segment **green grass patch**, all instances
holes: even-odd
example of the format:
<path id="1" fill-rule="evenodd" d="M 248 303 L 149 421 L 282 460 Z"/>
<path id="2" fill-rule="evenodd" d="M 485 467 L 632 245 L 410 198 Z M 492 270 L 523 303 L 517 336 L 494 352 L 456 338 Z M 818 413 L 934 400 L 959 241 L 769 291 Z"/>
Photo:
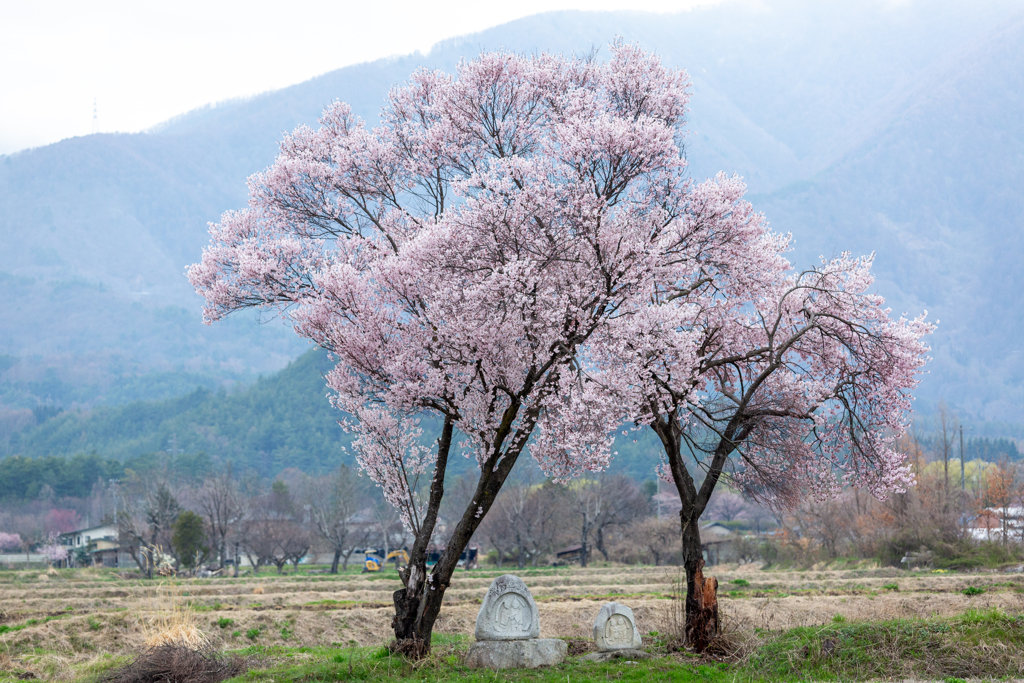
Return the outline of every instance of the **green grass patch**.
<path id="1" fill-rule="evenodd" d="M 278 646 L 251 646 L 240 653 L 278 662 L 263 669 L 251 671 L 233 681 L 242 682 L 265 681 L 379 681 L 421 683 L 459 682 L 476 683 L 516 683 L 523 681 L 530 683 L 584 683 L 588 681 L 612 681 L 630 683 L 674 682 L 683 683 L 725 683 L 732 680 L 728 665 L 684 664 L 668 657 L 627 664 L 616 663 L 604 664 L 581 662 L 574 658 L 561 665 L 542 669 L 493 671 L 466 668 L 462 662 L 468 638 L 460 637 L 454 642 L 447 642 L 449 637 L 435 638 L 432 642 L 432 652 L 425 660 L 413 663 L 400 656 L 392 655 L 385 647 L 313 648 L 286 648 Z"/>
<path id="2" fill-rule="evenodd" d="M 1024 672 L 1024 617 L 1012 617 L 997 609 L 973 610 L 951 619 L 904 619 L 881 622 L 850 622 L 838 615 L 829 624 L 774 632 L 757 632 L 748 654 L 723 663 L 712 663 L 681 652 L 665 656 L 664 642 L 652 631 L 648 649 L 658 657 L 634 663 L 591 663 L 572 657 L 559 666 L 536 670 L 485 671 L 469 669 L 462 664 L 471 639 L 464 635 L 434 634 L 430 656 L 414 663 L 391 653 L 384 647 L 358 647 L 351 641 L 328 647 L 289 647 L 254 643 L 239 653 L 253 656 L 263 663 L 238 681 L 374 681 L 386 677 L 390 683 L 430 683 L 464 681 L 471 683 L 549 683 L 603 681 L 706 683 L 745 683 L 815 681 L 858 681 L 915 678 L 941 681 L 1020 677 Z M 985 657 L 977 656 L 984 647 Z"/>
<path id="3" fill-rule="evenodd" d="M 1024 618 L 1009 616 L 998 610 L 972 610 L 956 619 L 899 619 L 890 621 L 850 623 L 840 620 L 818 627 L 797 628 L 777 635 L 760 634 L 768 639 L 748 658 L 739 679 L 753 681 L 763 679 L 778 681 L 819 680 L 823 681 L 910 678 L 944 679 L 949 678 L 981 678 L 1019 676 L 1024 672 Z M 979 645 L 987 645 L 984 657 L 978 657 Z"/>
<path id="4" fill-rule="evenodd" d="M 985 593 L 985 589 L 973 586 L 968 586 L 967 588 L 961 591 L 964 595 L 969 596 L 979 595 Z"/>

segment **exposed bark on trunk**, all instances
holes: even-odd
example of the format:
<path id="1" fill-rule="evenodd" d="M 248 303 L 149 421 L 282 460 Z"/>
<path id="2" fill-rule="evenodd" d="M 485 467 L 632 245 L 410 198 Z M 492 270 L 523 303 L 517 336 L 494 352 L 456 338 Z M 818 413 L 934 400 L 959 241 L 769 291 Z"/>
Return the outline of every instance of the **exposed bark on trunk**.
<path id="1" fill-rule="evenodd" d="M 335 549 L 330 572 L 332 574 L 338 574 L 338 567 L 341 557 L 342 553 L 341 549 Z"/>

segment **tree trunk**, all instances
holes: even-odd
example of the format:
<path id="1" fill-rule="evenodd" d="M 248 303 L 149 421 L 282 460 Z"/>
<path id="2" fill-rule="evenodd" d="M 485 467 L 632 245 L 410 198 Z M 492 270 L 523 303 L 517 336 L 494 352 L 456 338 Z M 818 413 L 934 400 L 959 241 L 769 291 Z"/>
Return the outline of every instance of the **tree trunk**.
<path id="1" fill-rule="evenodd" d="M 460 557 L 489 510 L 517 460 L 530 432 L 539 412 L 533 407 L 527 417 L 526 426 L 521 425 L 513 439 L 516 445 L 502 452 L 502 445 L 512 432 L 511 428 L 519 408 L 517 403 L 507 409 L 503 428 L 495 438 L 493 451 L 485 462 L 481 464 L 480 476 L 474 496 L 452 533 L 441 556 L 428 574 L 426 565 L 428 545 L 432 536 L 443 494 L 444 477 L 454 424 L 450 419 L 446 419 L 438 447 L 438 453 L 426 513 L 415 539 L 407 569 L 400 574 L 406 587 L 393 592 L 395 615 L 392 624 L 396 639 L 391 649 L 413 658 L 421 658 L 429 652 L 433 628 L 442 606 L 442 601 Z"/>
<path id="2" fill-rule="evenodd" d="M 597 528 L 595 546 L 602 555 L 605 561 L 609 561 L 609 554 L 605 546 L 604 535 L 604 527 L 602 526 Z"/>
<path id="3" fill-rule="evenodd" d="M 338 567 L 340 559 L 341 559 L 342 551 L 340 548 L 336 548 L 334 554 L 330 574 L 338 574 Z"/>
<path id="4" fill-rule="evenodd" d="M 683 559 L 687 580 L 685 637 L 687 643 L 698 653 L 704 652 L 719 631 L 717 596 L 718 581 L 713 577 L 705 577 L 703 573 L 704 563 L 701 542 L 697 520 L 682 518 L 682 530 Z"/>

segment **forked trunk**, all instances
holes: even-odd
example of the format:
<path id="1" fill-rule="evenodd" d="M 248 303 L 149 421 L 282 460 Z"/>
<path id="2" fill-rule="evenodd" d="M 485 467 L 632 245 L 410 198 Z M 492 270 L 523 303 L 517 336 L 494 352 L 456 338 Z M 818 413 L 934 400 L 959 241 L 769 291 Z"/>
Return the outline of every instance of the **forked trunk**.
<path id="1" fill-rule="evenodd" d="M 432 536 L 443 494 L 443 483 L 454 425 L 451 419 L 446 419 L 439 442 L 437 459 L 427 508 L 421 528 L 417 534 L 406 570 L 401 575 L 406 586 L 393 594 L 395 614 L 392 624 L 396 639 L 391 648 L 413 658 L 421 658 L 429 652 L 433 628 L 442 606 L 443 597 L 462 554 L 489 510 L 520 454 L 522 445 L 502 451 L 502 445 L 512 431 L 512 426 L 520 405 L 515 403 L 507 409 L 503 427 L 496 436 L 491 457 L 481 465 L 481 474 L 473 497 L 447 542 L 444 550 L 429 573 L 426 566 L 428 545 Z M 540 411 L 534 408 L 526 416 L 526 426 L 518 429 L 513 440 L 517 445 L 525 443 Z"/>
<path id="2" fill-rule="evenodd" d="M 687 588 L 685 607 L 685 641 L 697 653 L 703 653 L 708 647 L 719 631 L 719 622 L 717 598 L 718 580 L 713 577 L 705 577 L 703 573 L 704 562 L 697 520 L 682 519 L 682 538 L 684 567 L 686 572 Z"/>
<path id="3" fill-rule="evenodd" d="M 479 523 L 479 519 L 473 519 L 476 523 L 468 526 L 461 522 L 448 542 L 445 550 L 431 571 L 427 573 L 425 552 L 416 560 L 411 559 L 407 569 L 406 587 L 394 592 L 395 616 L 392 623 L 396 638 L 394 649 L 412 658 L 421 658 L 429 652 L 433 627 L 440 612 L 445 591 L 450 585 L 450 581 L 462 553 Z"/>

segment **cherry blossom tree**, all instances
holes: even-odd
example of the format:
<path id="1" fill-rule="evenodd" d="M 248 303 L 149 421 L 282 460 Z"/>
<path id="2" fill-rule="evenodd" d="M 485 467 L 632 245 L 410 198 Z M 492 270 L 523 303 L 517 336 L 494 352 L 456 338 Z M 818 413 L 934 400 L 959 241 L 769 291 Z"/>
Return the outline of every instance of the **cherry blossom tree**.
<path id="1" fill-rule="evenodd" d="M 596 333 L 611 320 L 646 307 L 664 229 L 680 214 L 690 191 L 681 144 L 689 82 L 685 72 L 664 68 L 658 59 L 628 45 L 613 44 L 609 60 L 489 53 L 461 64 L 455 75 L 423 70 L 391 92 L 378 127 L 367 127 L 340 101 L 327 109 L 317 130 L 301 127 L 285 138 L 275 165 L 250 179 L 248 208 L 224 214 L 200 263 L 189 268 L 190 281 L 205 298 L 207 323 L 247 307 L 280 310 L 300 334 L 331 352 L 338 363 L 327 378 L 334 404 L 346 414 L 360 466 L 380 487 L 415 536 L 409 565 L 394 596 L 397 648 L 418 657 L 428 650 L 432 629 L 456 563 L 525 448 L 547 474 L 561 480 L 606 466 L 613 432 L 626 416 L 617 400 L 586 377 Z M 434 533 L 449 459 L 461 452 L 476 459 L 480 470 L 473 497 L 455 524 L 439 561 L 427 572 L 427 548 Z M 421 418 L 434 415 L 441 435 L 432 445 L 423 445 Z"/>
<path id="2" fill-rule="evenodd" d="M 0 532 L 0 551 L 8 551 L 21 548 L 22 544 L 22 540 L 20 535 L 16 533 L 4 532 Z"/>
<path id="3" fill-rule="evenodd" d="M 879 498 L 913 484 L 910 467 L 892 445 L 905 429 L 912 391 L 928 350 L 921 338 L 934 328 L 922 317 L 893 319 L 880 296 L 870 292 L 872 258 L 851 258 L 847 253 L 803 271 L 795 271 L 784 256 L 790 237 L 774 233 L 744 198 L 741 180 L 720 175 L 694 188 L 683 213 L 667 229 L 661 269 L 651 284 L 651 305 L 637 315 L 612 321 L 604 342 L 593 346 L 601 352 L 597 380 L 630 405 L 634 424 L 653 428 L 664 446 L 663 478 L 674 483 L 681 500 L 682 546 L 687 577 L 686 636 L 692 647 L 702 652 L 717 628 L 716 580 L 704 577 L 699 520 L 722 476 L 747 497 L 789 508 L 807 494 L 822 499 L 836 495 L 844 485 L 865 487 Z"/>
<path id="4" fill-rule="evenodd" d="M 40 553 L 44 555 L 50 564 L 59 563 L 67 560 L 69 553 L 67 547 L 59 543 L 59 537 L 57 533 L 51 532 L 48 536 L 47 543 L 40 548 Z"/>

